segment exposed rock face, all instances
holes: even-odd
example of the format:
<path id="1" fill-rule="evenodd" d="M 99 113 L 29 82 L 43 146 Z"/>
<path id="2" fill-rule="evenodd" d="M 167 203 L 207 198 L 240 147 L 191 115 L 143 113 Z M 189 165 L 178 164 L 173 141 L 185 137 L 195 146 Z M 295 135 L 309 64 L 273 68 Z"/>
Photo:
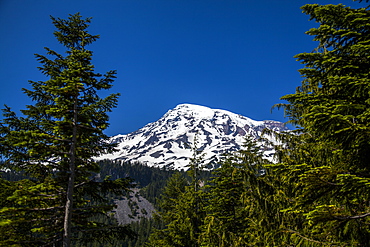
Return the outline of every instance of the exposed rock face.
<path id="1" fill-rule="evenodd" d="M 134 191 L 130 194 L 130 198 L 126 198 L 119 200 L 114 201 L 118 207 L 114 210 L 115 216 L 119 224 L 123 225 L 128 224 L 135 221 L 138 221 L 143 218 L 151 218 L 153 213 L 155 210 L 153 205 L 139 194 L 139 189 L 131 189 Z"/>
<path id="2" fill-rule="evenodd" d="M 187 104 L 182 104 L 169 111 L 156 122 L 150 123 L 135 132 L 125 135 L 118 135 L 111 138 L 111 142 L 118 144 L 118 152 L 100 157 L 100 159 L 118 159 L 126 161 L 138 161 L 146 164 L 150 166 L 169 167 L 176 169 L 184 169 L 189 163 L 189 159 L 192 155 L 192 151 L 189 147 L 194 145 L 194 139 L 197 138 L 198 142 L 198 148 L 203 151 L 205 160 L 208 163 L 216 165 L 222 154 L 238 150 L 242 147 L 246 135 L 251 136 L 257 140 L 264 128 L 268 128 L 277 131 L 284 131 L 289 130 L 283 123 L 271 120 L 263 121 L 256 121 L 251 119 L 228 111 L 208 108 L 203 106 Z M 267 156 L 273 151 L 267 149 L 264 154 Z"/>

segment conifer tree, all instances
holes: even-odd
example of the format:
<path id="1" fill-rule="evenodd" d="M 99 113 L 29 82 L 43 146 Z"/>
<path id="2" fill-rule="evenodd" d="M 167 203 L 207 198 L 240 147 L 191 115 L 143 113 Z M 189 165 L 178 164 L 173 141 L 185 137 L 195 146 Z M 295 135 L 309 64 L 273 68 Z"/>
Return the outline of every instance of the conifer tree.
<path id="1" fill-rule="evenodd" d="M 148 246 L 180 246 L 176 245 L 171 234 L 171 229 L 169 229 L 169 225 L 176 220 L 176 216 L 178 212 L 177 209 L 180 199 L 184 195 L 186 186 L 188 186 L 188 182 L 184 176 L 181 173 L 177 172 L 172 175 L 172 176 L 167 182 L 166 186 L 163 190 L 158 203 L 159 210 L 154 217 L 159 223 L 159 225 L 163 225 L 167 226 L 163 229 L 154 229 L 154 232 L 150 235 L 149 240 Z"/>
<path id="2" fill-rule="evenodd" d="M 165 225 L 164 229 L 156 231 L 150 236 L 148 246 L 157 246 L 180 247 L 185 246 L 194 247 L 199 246 L 199 236 L 201 233 L 201 227 L 205 214 L 203 198 L 203 189 L 202 187 L 204 182 L 200 180 L 199 174 L 202 169 L 202 152 L 198 147 L 198 141 L 196 136 L 193 145 L 190 147 L 193 153 L 188 166 L 189 168 L 187 172 L 190 178 L 190 182 L 186 181 L 179 173 L 175 173 L 168 182 L 161 197 L 160 203 L 159 204 L 161 209 L 159 216 Z"/>
<path id="3" fill-rule="evenodd" d="M 278 177 L 273 176 L 267 168 L 270 162 L 263 157 L 262 149 L 252 137 L 246 137 L 245 143 L 243 149 L 230 155 L 222 163 L 221 167 L 214 171 L 215 176 L 210 182 L 207 192 L 206 200 L 207 204 L 206 209 L 207 213 L 202 230 L 201 243 L 205 246 L 286 246 L 289 242 L 285 241 L 281 241 L 281 227 L 284 223 L 284 219 L 283 215 L 280 211 L 280 204 L 286 205 L 287 200 L 283 197 L 278 195 L 282 190 Z"/>
<path id="4" fill-rule="evenodd" d="M 98 39 L 99 35 L 91 35 L 87 31 L 91 18 L 84 19 L 77 13 L 65 19 L 50 17 L 57 30 L 53 33 L 57 39 L 66 49 L 65 56 L 45 47 L 47 56 L 35 54 L 37 59 L 41 64 L 40 70 L 48 79 L 44 81 L 30 81 L 32 89 L 23 89 L 24 93 L 35 103 L 22 110 L 23 116 L 19 117 L 6 105 L 0 127 L 0 153 L 5 160 L 3 167 L 13 170 L 23 171 L 32 179 L 24 185 L 19 185 L 8 199 L 13 205 L 1 209 L 0 227 L 10 227 L 16 230 L 1 240 L 1 245 L 28 246 L 69 246 L 73 243 L 83 243 L 96 240 L 103 242 L 113 238 L 122 238 L 131 233 L 128 227 L 109 225 L 93 220 L 97 214 L 108 218 L 108 213 L 115 206 L 104 196 L 108 193 L 122 194 L 128 188 L 130 181 L 126 179 L 111 180 L 107 178 L 100 181 L 94 174 L 99 173 L 99 167 L 93 158 L 113 150 L 114 146 L 105 141 L 107 137 L 103 132 L 108 126 L 108 112 L 116 106 L 119 94 L 112 94 L 104 98 L 100 98 L 97 91 L 111 89 L 116 72 L 110 70 L 104 75 L 94 72 L 94 66 L 91 62 L 93 53 L 85 48 Z"/>
<path id="5" fill-rule="evenodd" d="M 223 165 L 214 172 L 215 177 L 211 180 L 205 196 L 206 204 L 205 209 L 207 214 L 204 220 L 204 223 L 201 228 L 202 232 L 200 236 L 200 241 L 203 246 L 234 246 L 235 241 L 238 239 L 245 228 L 245 211 L 242 204 L 241 195 L 245 190 L 241 173 L 239 167 L 234 167 L 235 164 L 229 159 L 221 163 Z"/>
<path id="6" fill-rule="evenodd" d="M 299 54 L 295 57 L 306 66 L 299 71 L 305 79 L 295 93 L 281 97 L 289 102 L 283 106 L 291 123 L 297 127 L 300 134 L 297 138 L 296 145 L 282 155 L 280 168 L 286 171 L 285 176 L 296 179 L 296 191 L 295 206 L 285 210 L 300 214 L 305 223 L 291 232 L 311 243 L 333 244 L 339 246 L 370 246 L 370 193 L 370 169 L 369 165 L 370 153 L 370 125 L 369 110 L 370 80 L 369 76 L 370 60 L 370 12 L 368 8 L 355 9 L 341 5 L 327 5 L 309 4 L 302 7 L 303 11 L 319 24 L 319 27 L 310 29 L 307 34 L 312 35 L 319 46 L 312 52 Z"/>

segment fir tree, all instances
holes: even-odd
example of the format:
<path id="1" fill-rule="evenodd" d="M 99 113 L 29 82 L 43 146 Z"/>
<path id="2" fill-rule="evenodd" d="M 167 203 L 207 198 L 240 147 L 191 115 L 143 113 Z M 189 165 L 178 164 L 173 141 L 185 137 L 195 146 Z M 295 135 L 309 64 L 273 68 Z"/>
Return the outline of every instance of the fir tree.
<path id="1" fill-rule="evenodd" d="M 166 185 L 163 190 L 159 200 L 158 207 L 159 211 L 157 213 L 154 217 L 159 224 L 160 225 L 165 225 L 165 229 L 154 229 L 153 233 L 150 235 L 149 240 L 148 246 L 176 246 L 171 236 L 170 235 L 170 230 L 168 225 L 176 220 L 177 208 L 180 199 L 185 192 L 185 189 L 188 184 L 187 180 L 185 178 L 181 173 L 177 172 L 168 180 Z"/>
<path id="2" fill-rule="evenodd" d="M 266 167 L 270 162 L 263 157 L 262 149 L 253 138 L 248 136 L 245 141 L 243 149 L 228 156 L 222 163 L 221 167 L 214 171 L 215 177 L 211 180 L 207 190 L 206 209 L 207 213 L 202 230 L 201 243 L 205 246 L 279 246 L 274 239 L 279 238 L 279 234 L 283 220 L 282 214 L 279 206 L 282 199 L 276 195 L 281 191 L 278 177 L 271 176 L 269 171 Z"/>
<path id="3" fill-rule="evenodd" d="M 299 71 L 305 79 L 294 94 L 286 95 L 282 99 L 287 100 L 288 104 L 283 105 L 291 123 L 295 125 L 300 135 L 296 137 L 295 146 L 289 145 L 292 149 L 282 151 L 280 169 L 286 170 L 284 176 L 294 178 L 296 195 L 294 206 L 285 211 L 298 214 L 305 220 L 303 225 L 297 227 L 292 233 L 311 243 L 331 244 L 341 246 L 370 246 L 370 209 L 369 205 L 370 177 L 369 163 L 370 155 L 370 131 L 369 104 L 370 80 L 369 76 L 370 32 L 370 11 L 366 8 L 355 9 L 341 5 L 327 5 L 309 4 L 302 7 L 304 13 L 308 14 L 311 19 L 319 23 L 319 27 L 309 30 L 307 34 L 312 35 L 319 46 L 312 52 L 299 54 L 295 57 L 306 66 Z"/>
<path id="4" fill-rule="evenodd" d="M 4 110 L 3 119 L 0 126 L 0 138 L 1 154 L 5 159 L 4 167 L 13 170 L 23 171 L 32 179 L 23 186 L 18 186 L 7 200 L 13 202 L 13 206 L 2 208 L 0 227 L 11 227 L 17 230 L 1 240 L 3 245 L 32 246 L 69 246 L 73 243 L 83 243 L 98 240 L 103 242 L 113 238 L 123 238 L 132 232 L 126 227 L 109 225 L 93 220 L 96 215 L 108 217 L 107 213 L 115 206 L 103 196 L 108 193 L 122 194 L 128 188 L 130 181 L 126 179 L 111 180 L 107 178 L 102 181 L 93 176 L 100 170 L 93 158 L 113 150 L 114 146 L 105 141 L 107 137 L 103 132 L 108 126 L 108 112 L 117 105 L 118 94 L 112 94 L 104 98 L 99 98 L 98 91 L 110 89 L 116 72 L 111 70 L 104 75 L 95 72 L 92 62 L 92 52 L 85 47 L 97 40 L 99 36 L 90 34 L 86 31 L 92 18 L 82 19 L 78 13 L 65 19 L 50 17 L 57 30 L 53 33 L 57 39 L 66 49 L 66 55 L 64 56 L 46 47 L 47 56 L 36 54 L 37 59 L 41 64 L 40 71 L 49 79 L 45 81 L 29 81 L 33 89 L 22 89 L 35 103 L 22 112 L 24 116 L 18 117 L 8 106 Z M 18 226 L 23 228 L 21 234 L 18 230 Z"/>
<path id="5" fill-rule="evenodd" d="M 197 137 L 195 137 L 193 146 L 189 147 L 193 150 L 193 156 L 190 160 L 188 167 L 190 168 L 187 172 L 190 178 L 189 184 L 184 177 L 179 173 L 175 173 L 168 182 L 161 197 L 159 204 L 160 208 L 159 219 L 163 221 L 165 228 L 160 230 L 157 230 L 150 236 L 148 246 L 166 246 L 170 247 L 195 246 L 199 246 L 199 237 L 205 214 L 203 198 L 203 182 L 200 178 L 200 172 L 202 168 L 202 151 L 199 150 Z"/>

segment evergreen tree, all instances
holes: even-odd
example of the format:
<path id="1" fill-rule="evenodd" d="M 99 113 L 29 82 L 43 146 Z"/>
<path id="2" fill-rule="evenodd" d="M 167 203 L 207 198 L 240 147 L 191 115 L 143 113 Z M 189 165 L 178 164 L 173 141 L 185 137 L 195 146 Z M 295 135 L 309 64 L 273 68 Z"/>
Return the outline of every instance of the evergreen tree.
<path id="1" fill-rule="evenodd" d="M 159 218 L 165 224 L 165 228 L 161 230 L 157 230 L 150 236 L 148 246 L 166 246 L 170 247 L 195 246 L 199 246 L 199 236 L 201 233 L 201 228 L 205 215 L 203 196 L 203 189 L 204 181 L 201 180 L 200 173 L 202 166 L 202 152 L 198 148 L 198 141 L 195 136 L 194 144 L 191 148 L 194 156 L 191 158 L 188 166 L 189 170 L 187 172 L 190 178 L 189 184 L 184 177 L 179 173 L 175 173 L 168 182 L 168 183 L 164 190 L 159 204 L 160 208 Z"/>
<path id="2" fill-rule="evenodd" d="M 306 66 L 299 71 L 305 79 L 295 93 L 281 97 L 289 102 L 283 106 L 291 123 L 295 125 L 300 135 L 296 137 L 295 146 L 289 145 L 292 149 L 282 151 L 280 169 L 286 171 L 282 176 L 294 178 L 296 195 L 294 207 L 286 208 L 286 212 L 297 213 L 306 221 L 301 226 L 295 225 L 296 229 L 292 233 L 311 243 L 331 244 L 341 246 L 370 246 L 370 194 L 370 169 L 369 165 L 370 153 L 370 117 L 369 111 L 370 80 L 369 76 L 370 60 L 370 12 L 368 8 L 355 9 L 341 5 L 327 5 L 309 4 L 302 7 L 304 13 L 308 14 L 311 19 L 319 23 L 319 27 L 309 30 L 307 34 L 312 35 L 319 45 L 313 52 L 299 54 L 295 57 Z"/>
<path id="3" fill-rule="evenodd" d="M 150 235 L 149 240 L 148 246 L 176 246 L 172 243 L 174 242 L 170 236 L 169 229 L 168 225 L 176 220 L 177 208 L 176 208 L 179 203 L 180 198 L 182 197 L 185 192 L 185 189 L 188 183 L 184 176 L 181 173 L 177 172 L 167 181 L 167 184 L 164 188 L 160 197 L 158 205 L 158 212 L 154 217 L 160 225 L 166 225 L 164 229 L 154 229 L 154 232 Z"/>
<path id="4" fill-rule="evenodd" d="M 201 240 L 202 246 L 234 246 L 233 241 L 237 239 L 241 232 L 244 232 L 245 226 L 245 211 L 242 204 L 241 195 L 245 190 L 242 177 L 240 164 L 237 165 L 229 159 L 221 163 L 223 165 L 214 172 L 215 176 L 210 182 L 212 184 L 207 188 L 206 199 L 206 204 L 205 208 L 207 213 L 202 228 Z"/>
<path id="5" fill-rule="evenodd" d="M 132 232 L 126 227 L 110 225 L 94 220 L 97 214 L 108 217 L 107 213 L 113 209 L 114 204 L 103 196 L 108 193 L 122 194 L 128 187 L 131 180 L 125 179 L 111 180 L 107 178 L 102 181 L 93 176 L 99 171 L 99 166 L 92 158 L 114 150 L 114 146 L 105 141 L 107 137 L 103 132 L 108 126 L 108 112 L 117 105 L 118 94 L 112 94 L 104 98 L 99 98 L 98 91 L 110 89 L 116 72 L 111 70 L 104 75 L 95 72 L 92 62 L 92 52 L 85 47 L 97 40 L 99 35 L 90 35 L 87 31 L 91 18 L 84 19 L 77 13 L 65 20 L 51 17 L 53 23 L 58 30 L 53 33 L 57 39 L 66 49 L 66 55 L 64 56 L 46 47 L 47 55 L 35 55 L 41 64 L 40 71 L 49 79 L 45 81 L 31 82 L 32 90 L 22 89 L 35 103 L 22 111 L 23 116 L 19 117 L 8 107 L 4 108 L 3 119 L 0 126 L 0 153 L 5 160 L 3 167 L 13 170 L 25 172 L 31 179 L 23 185 L 19 185 L 7 199 L 12 205 L 1 209 L 0 228 L 11 228 L 16 230 L 2 237 L 1 244 L 11 246 L 69 246 L 73 243 L 84 243 L 98 240 L 103 242 L 113 238 L 123 238 Z"/>
<path id="6" fill-rule="evenodd" d="M 289 242 L 281 242 L 277 243 L 275 239 L 280 239 L 282 230 L 281 227 L 284 223 L 284 218 L 280 210 L 279 204 L 286 206 L 287 199 L 282 202 L 284 197 L 278 196 L 282 190 L 279 182 L 279 178 L 271 175 L 269 169 L 266 168 L 270 162 L 263 157 L 262 149 L 252 137 L 246 137 L 244 148 L 226 158 L 222 163 L 221 167 L 214 171 L 215 177 L 211 180 L 207 193 L 207 204 L 206 208 L 207 214 L 201 237 L 202 246 L 286 246 Z"/>

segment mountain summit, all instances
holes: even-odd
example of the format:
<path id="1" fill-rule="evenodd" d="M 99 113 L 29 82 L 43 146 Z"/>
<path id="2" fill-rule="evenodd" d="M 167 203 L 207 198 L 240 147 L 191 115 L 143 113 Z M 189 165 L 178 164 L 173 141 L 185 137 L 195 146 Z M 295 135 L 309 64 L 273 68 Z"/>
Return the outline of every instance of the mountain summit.
<path id="1" fill-rule="evenodd" d="M 216 165 L 220 158 L 223 154 L 241 149 L 246 137 L 244 136 L 249 135 L 256 139 L 260 136 L 263 129 L 268 128 L 277 131 L 283 131 L 288 130 L 283 123 L 271 120 L 257 121 L 251 119 L 225 110 L 215 109 L 197 105 L 189 104 L 181 104 L 170 110 L 158 120 L 148 124 L 142 128 L 136 131 L 126 135 L 119 135 L 111 137 L 110 141 L 117 144 L 118 151 L 112 154 L 102 156 L 98 159 L 110 159 L 128 161 L 136 161 L 144 163 L 150 166 L 168 167 L 176 169 L 185 169 L 185 166 L 189 164 L 189 158 L 193 155 L 190 147 L 194 145 L 195 135 L 198 143 L 197 147 L 203 151 L 205 161 L 212 169 L 212 164 Z M 271 153 L 271 149 L 264 154 Z"/>

